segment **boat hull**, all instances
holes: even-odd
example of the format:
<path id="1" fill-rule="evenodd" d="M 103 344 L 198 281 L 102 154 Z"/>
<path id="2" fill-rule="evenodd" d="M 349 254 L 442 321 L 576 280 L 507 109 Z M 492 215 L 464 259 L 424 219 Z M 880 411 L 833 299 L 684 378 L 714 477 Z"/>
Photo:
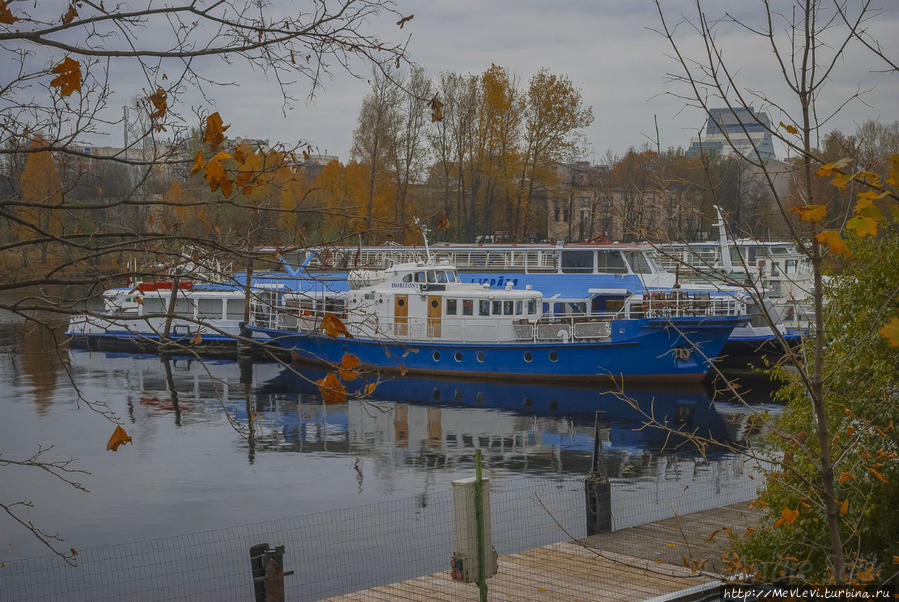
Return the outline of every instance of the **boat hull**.
<path id="1" fill-rule="evenodd" d="M 478 378 L 521 378 L 557 381 L 697 382 L 703 380 L 710 367 L 710 361 L 717 357 L 734 327 L 745 322 L 743 318 L 706 318 L 679 320 L 625 320 L 612 322 L 613 337 L 609 341 L 482 343 L 468 343 L 433 341 L 402 341 L 329 337 L 321 334 L 259 328 L 251 329 L 269 337 L 271 343 L 290 351 L 295 362 L 331 365 L 339 363 L 345 354 L 356 355 L 365 368 L 390 372 L 440 376 L 462 375 Z"/>

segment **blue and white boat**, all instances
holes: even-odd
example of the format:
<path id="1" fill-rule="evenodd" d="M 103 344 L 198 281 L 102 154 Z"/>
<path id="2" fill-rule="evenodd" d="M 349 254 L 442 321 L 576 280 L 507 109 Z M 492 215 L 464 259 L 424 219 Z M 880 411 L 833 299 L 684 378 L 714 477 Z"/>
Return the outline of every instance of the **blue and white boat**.
<path id="1" fill-rule="evenodd" d="M 249 330 L 268 336 L 273 344 L 291 351 L 297 361 L 338 364 L 347 353 L 356 356 L 368 368 L 407 373 L 562 380 L 689 381 L 702 380 L 734 328 L 749 321 L 742 300 L 681 289 L 645 294 L 619 288 L 596 292 L 603 300 L 603 308 L 588 315 L 565 317 L 544 314 L 544 295 L 530 287 L 516 289 L 510 282 L 502 289 L 462 281 L 455 267 L 448 263 L 419 262 L 396 265 L 384 270 L 350 272 L 347 293 L 331 302 L 333 311 L 320 310 L 321 297 L 286 293 L 276 328 L 253 327 Z M 328 336 L 337 318 L 344 327 L 344 336 Z"/>

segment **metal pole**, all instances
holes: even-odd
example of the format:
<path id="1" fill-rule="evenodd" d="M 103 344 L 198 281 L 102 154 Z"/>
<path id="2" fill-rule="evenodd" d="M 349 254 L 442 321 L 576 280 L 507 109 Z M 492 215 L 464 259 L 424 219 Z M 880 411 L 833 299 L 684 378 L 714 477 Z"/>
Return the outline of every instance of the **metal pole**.
<path id="1" fill-rule="evenodd" d="M 481 449 L 475 449 L 476 475 L 474 493 L 475 510 L 477 530 L 478 560 L 478 583 L 480 594 L 480 602 L 487 602 L 486 564 L 485 533 L 483 502 L 482 461 Z"/>

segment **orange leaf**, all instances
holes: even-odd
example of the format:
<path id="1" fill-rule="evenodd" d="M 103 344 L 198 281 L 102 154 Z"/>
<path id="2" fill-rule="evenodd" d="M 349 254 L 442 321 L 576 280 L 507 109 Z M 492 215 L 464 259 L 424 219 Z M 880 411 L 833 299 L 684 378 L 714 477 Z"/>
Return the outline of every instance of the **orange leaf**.
<path id="1" fill-rule="evenodd" d="M 121 444 L 126 443 L 133 443 L 132 439 L 120 425 L 117 425 L 107 444 L 107 450 L 116 451 Z"/>
<path id="2" fill-rule="evenodd" d="M 331 337 L 336 339 L 341 333 L 348 338 L 353 338 L 342 321 L 334 313 L 326 313 L 323 318 L 320 328 L 324 332 Z"/>
<path id="3" fill-rule="evenodd" d="M 782 517 L 786 524 L 789 525 L 793 523 L 797 519 L 799 515 L 799 509 L 793 510 L 785 508 L 782 512 Z"/>
<path id="4" fill-rule="evenodd" d="M 743 535 L 744 538 L 748 537 L 751 533 L 753 533 L 756 529 L 751 527 L 747 527 Z"/>
<path id="5" fill-rule="evenodd" d="M 230 126 L 223 126 L 223 121 L 219 113 L 215 112 L 207 117 L 206 123 L 206 127 L 204 131 L 204 141 L 213 149 L 217 149 L 224 141 L 224 136 L 223 132 L 227 130 Z"/>
<path id="6" fill-rule="evenodd" d="M 443 108 L 444 104 L 438 100 L 437 94 L 429 101 L 428 105 L 431 110 L 431 122 L 439 122 L 443 120 Z"/>
<path id="7" fill-rule="evenodd" d="M 194 175 L 200 171 L 205 167 L 206 163 L 204 160 L 202 149 L 196 154 L 194 163 L 190 171 L 190 175 Z"/>
<path id="8" fill-rule="evenodd" d="M 840 514 L 845 516 L 848 512 L 849 505 L 849 501 L 848 496 L 842 503 L 840 509 Z"/>
<path id="9" fill-rule="evenodd" d="M 81 78 L 80 63 L 70 57 L 66 57 L 63 61 L 55 66 L 51 71 L 58 76 L 52 80 L 49 85 L 60 88 L 61 96 L 67 96 L 76 91 L 80 92 L 81 84 Z"/>
<path id="10" fill-rule="evenodd" d="M 793 207 L 790 209 L 795 213 L 799 215 L 801 221 L 811 222 L 813 223 L 821 221 L 826 215 L 826 206 L 822 205 L 811 204 L 809 205 Z"/>
<path id="11" fill-rule="evenodd" d="M 886 478 L 883 474 L 878 471 L 874 469 L 869 467 L 867 470 L 880 481 L 886 484 L 888 482 Z"/>
<path id="12" fill-rule="evenodd" d="M 851 253 L 837 230 L 828 230 L 817 235 L 816 238 L 817 241 L 828 246 L 832 252 L 845 257 L 850 257 Z"/>
<path id="13" fill-rule="evenodd" d="M 797 128 L 791 125 L 786 124 L 782 121 L 778 124 L 782 127 L 789 133 L 792 134 L 797 134 L 798 132 Z"/>
<path id="14" fill-rule="evenodd" d="M 78 15 L 74 1 L 69 6 L 67 12 L 62 16 L 61 21 L 64 25 L 69 25 Z"/>
<path id="15" fill-rule="evenodd" d="M 201 344 L 203 339 L 201 334 L 199 333 L 195 333 L 190 340 L 190 343 L 196 345 Z"/>
<path id="16" fill-rule="evenodd" d="M 19 20 L 19 19 L 10 12 L 8 8 L 8 4 L 6 0 L 0 0 L 0 23 L 5 24 L 12 24 Z"/>
<path id="17" fill-rule="evenodd" d="M 366 385 L 363 390 L 363 394 L 366 396 L 371 396 L 374 392 L 376 389 L 377 385 L 375 382 L 371 382 Z"/>
<path id="18" fill-rule="evenodd" d="M 401 376 L 405 376 L 408 372 L 408 368 L 404 365 L 401 365 L 400 368 L 400 374 Z"/>
<path id="19" fill-rule="evenodd" d="M 887 339 L 888 345 L 891 347 L 899 347 L 899 317 L 891 317 L 884 326 L 879 329 L 879 332 L 883 338 Z"/>
<path id="20" fill-rule="evenodd" d="M 414 14 L 409 14 L 411 15 L 401 18 L 398 22 L 397 20 L 396 25 L 398 25 L 401 30 L 406 23 L 414 18 Z"/>
<path id="21" fill-rule="evenodd" d="M 229 153 L 220 152 L 210 159 L 205 168 L 204 176 L 210 187 L 210 191 L 213 192 L 220 188 L 225 197 L 230 196 L 232 189 L 232 182 L 228 177 L 224 165 L 224 161 L 230 157 Z"/>
<path id="22" fill-rule="evenodd" d="M 162 120 L 165 116 L 167 109 L 167 92 L 160 87 L 159 86 L 154 94 L 150 95 L 149 99 L 156 110 L 150 116 L 152 120 Z"/>
<path id="23" fill-rule="evenodd" d="M 823 165 L 816 171 L 816 175 L 820 177 L 827 177 L 834 171 L 842 169 L 850 164 L 853 160 L 852 158 L 846 157 L 840 159 L 837 161 Z"/>
<path id="24" fill-rule="evenodd" d="M 846 187 L 846 185 L 855 178 L 855 174 L 837 174 L 831 182 L 837 189 L 841 190 Z"/>
<path id="25" fill-rule="evenodd" d="M 448 217 L 444 215 L 438 223 L 437 228 L 444 231 L 448 230 L 450 226 L 450 221 Z"/>
<path id="26" fill-rule="evenodd" d="M 402 358 L 406 358 L 409 354 L 415 353 L 419 353 L 418 349 L 409 348 L 402 354 Z"/>
<path id="27" fill-rule="evenodd" d="M 355 355 L 347 353 L 343 356 L 339 366 L 339 373 L 341 378 L 346 381 L 351 381 L 356 379 L 359 375 L 357 369 L 361 364 L 361 360 Z"/>
<path id="28" fill-rule="evenodd" d="M 347 398 L 346 390 L 334 373 L 329 373 L 323 378 L 315 382 L 318 387 L 324 403 L 327 405 L 332 405 L 345 403 Z"/>
<path id="29" fill-rule="evenodd" d="M 715 529 L 706 540 L 706 542 L 712 542 L 717 534 L 722 530 L 719 529 Z"/>
<path id="30" fill-rule="evenodd" d="M 838 480 L 838 484 L 842 484 L 850 479 L 851 479 L 855 478 L 855 474 L 847 472 L 842 472 Z"/>

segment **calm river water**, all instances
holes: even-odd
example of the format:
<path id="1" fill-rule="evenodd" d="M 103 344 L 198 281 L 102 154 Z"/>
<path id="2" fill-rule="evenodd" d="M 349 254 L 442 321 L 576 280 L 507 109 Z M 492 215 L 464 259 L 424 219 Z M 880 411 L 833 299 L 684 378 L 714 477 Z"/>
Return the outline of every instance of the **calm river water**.
<path id="1" fill-rule="evenodd" d="M 29 500 L 34 506 L 21 514 L 44 531 L 65 537 L 63 547 L 80 549 L 219 528 L 416 496 L 420 499 L 449 488 L 449 481 L 473 475 L 474 447 L 484 450 L 485 464 L 494 483 L 512 479 L 548 482 L 581 477 L 591 468 L 595 410 L 604 409 L 601 432 L 603 466 L 613 481 L 613 501 L 627 507 L 629 499 L 641 499 L 648 511 L 617 517 L 616 528 L 668 513 L 644 502 L 669 490 L 683 496 L 692 483 L 697 493 L 694 510 L 752 497 L 747 470 L 740 459 L 713 450 L 704 459 L 690 446 L 676 447 L 661 431 L 641 428 L 641 419 L 626 403 L 599 389 L 407 379 L 388 380 L 380 384 L 371 400 L 324 406 L 313 384 L 278 364 L 254 364 L 248 398 L 237 363 L 129 355 L 67 350 L 49 331 L 0 315 L 0 452 L 4 458 L 25 459 L 43 447 L 46 460 L 76 458 L 72 465 L 91 474 L 73 476 L 90 490 L 86 494 L 35 468 L 2 467 L 2 503 Z M 730 442 L 743 440 L 747 418 L 736 404 L 714 403 L 704 389 L 628 391 L 629 396 L 674 424 Z M 47 553 L 33 536 L 5 515 L 0 516 L 1 562 Z M 135 441 L 113 453 L 105 448 L 115 425 L 82 403 L 79 398 L 106 403 Z M 246 425 L 249 410 L 255 418 L 253 445 L 227 419 Z M 712 489 L 695 487 L 702 480 L 715 483 Z"/>

